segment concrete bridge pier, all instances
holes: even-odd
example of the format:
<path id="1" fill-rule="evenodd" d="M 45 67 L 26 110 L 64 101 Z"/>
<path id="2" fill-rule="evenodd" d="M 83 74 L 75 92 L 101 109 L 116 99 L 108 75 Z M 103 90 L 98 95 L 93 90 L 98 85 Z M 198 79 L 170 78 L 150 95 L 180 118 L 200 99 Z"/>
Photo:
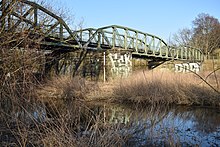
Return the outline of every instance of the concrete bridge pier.
<path id="1" fill-rule="evenodd" d="M 132 71 L 132 57 L 131 52 L 118 52 L 116 53 L 110 53 L 108 54 L 109 62 L 109 69 L 112 76 L 113 77 L 127 77 Z"/>
<path id="2" fill-rule="evenodd" d="M 182 73 L 189 72 L 193 72 L 198 73 L 199 72 L 201 67 L 199 66 L 201 66 L 200 63 L 178 63 L 180 64 L 175 64 L 175 72 L 184 72 Z"/>

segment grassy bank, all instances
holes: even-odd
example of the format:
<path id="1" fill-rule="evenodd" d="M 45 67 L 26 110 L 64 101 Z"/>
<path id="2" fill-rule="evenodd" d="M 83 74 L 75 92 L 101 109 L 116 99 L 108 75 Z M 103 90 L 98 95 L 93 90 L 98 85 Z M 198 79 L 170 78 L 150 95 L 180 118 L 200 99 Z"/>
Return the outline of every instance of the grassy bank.
<path id="1" fill-rule="evenodd" d="M 204 73 L 201 77 L 192 73 L 185 74 L 169 72 L 155 71 L 144 71 L 142 72 L 138 72 L 134 74 L 130 77 L 126 79 L 122 79 L 118 81 L 117 86 L 113 90 L 113 96 L 115 101 L 121 103 L 133 103 L 145 105 L 168 105 L 172 104 L 183 105 L 195 105 L 208 106 L 219 107 L 220 103 L 220 99 L 218 82 L 220 79 L 220 74 L 218 73 L 214 75 L 209 75 L 208 73 Z M 201 80 L 202 77 L 205 81 Z"/>

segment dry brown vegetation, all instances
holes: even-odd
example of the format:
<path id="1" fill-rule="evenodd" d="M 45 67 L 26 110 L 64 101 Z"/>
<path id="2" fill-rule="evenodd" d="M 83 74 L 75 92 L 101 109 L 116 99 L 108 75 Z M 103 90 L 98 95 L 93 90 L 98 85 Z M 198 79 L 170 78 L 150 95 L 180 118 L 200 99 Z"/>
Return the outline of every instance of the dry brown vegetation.
<path id="1" fill-rule="evenodd" d="M 193 105 L 210 106 L 214 106 L 219 107 L 220 103 L 220 96 L 218 86 L 215 82 L 220 80 L 219 71 L 217 76 L 212 75 L 206 76 L 209 74 L 204 74 L 204 76 L 199 77 L 192 73 L 185 74 L 168 72 L 154 71 L 150 71 L 148 72 L 145 71 L 136 73 L 132 76 L 127 79 L 122 79 L 118 85 L 118 86 L 114 88 L 113 96 L 117 102 L 124 103 L 137 103 L 147 105 L 149 104 L 154 105 L 168 105 L 172 104 L 185 105 Z M 201 80 L 201 78 L 207 80 L 205 81 Z M 207 83 L 213 86 L 211 88 Z"/>
<path id="2" fill-rule="evenodd" d="M 126 136 L 116 131 L 120 129 L 118 125 L 114 125 L 106 124 L 103 118 L 103 112 L 98 112 L 95 107 L 91 107 L 87 102 L 87 93 L 97 90 L 96 84 L 92 82 L 85 81 L 85 79 L 78 77 L 62 76 L 60 77 L 55 77 L 50 80 L 43 85 L 38 91 L 38 96 L 41 102 L 45 104 L 46 108 L 47 120 L 42 124 L 46 123 L 48 125 L 43 127 L 44 131 L 43 132 L 44 135 L 39 137 L 39 141 L 46 146 L 109 146 L 116 145 L 121 146 L 126 139 Z"/>
<path id="3" fill-rule="evenodd" d="M 40 47 L 28 41 L 28 34 L 22 34 L 17 36 L 6 33 L 0 37 L 1 42 L 0 55 L 0 137 L 0 146 L 99 146 L 110 146 L 113 144 L 120 145 L 124 142 L 125 138 L 122 134 L 115 132 L 119 126 L 105 125 L 99 114 L 95 114 L 93 109 L 90 108 L 86 103 L 87 93 L 92 90 L 96 89 L 95 84 L 87 82 L 83 79 L 79 77 L 55 77 L 51 79 L 45 79 L 44 73 L 45 67 L 45 54 L 37 49 Z"/>
<path id="4" fill-rule="evenodd" d="M 32 36 L 30 31 L 22 27 L 20 33 L 6 32 L 1 27 L 0 46 L 0 139 L 0 146 L 121 146 L 126 144 L 130 134 L 123 134 L 120 125 L 109 124 L 104 121 L 103 112 L 97 113 L 97 108 L 91 108 L 86 102 L 97 98 L 106 99 L 110 99 L 116 102 L 125 103 L 160 105 L 176 104 L 193 105 L 202 105 L 219 106 L 219 94 L 215 92 L 196 76 L 161 72 L 143 72 L 137 73 L 127 79 L 120 79 L 107 83 L 101 83 L 98 88 L 96 83 L 89 82 L 82 78 L 78 77 L 69 77 L 65 76 L 55 77 L 49 80 L 42 76 L 45 71 L 45 54 L 38 49 L 41 47 L 34 43 L 35 38 L 40 40 L 39 36 Z M 204 80 L 212 83 L 213 87 L 219 91 L 219 84 L 215 81 L 220 81 L 218 73 L 218 77 L 214 76 L 208 76 L 209 78 Z M 45 15 L 45 21 L 50 21 Z"/>
<path id="5" fill-rule="evenodd" d="M 5 101 L 1 101 L 1 105 L 5 107 L 1 107 L 1 114 L 6 114 L 1 116 L 1 124 L 0 128 L 1 132 L 1 141 L 0 146 L 41 146 L 39 145 L 48 146 L 103 146 L 122 145 L 127 137 L 117 131 L 120 129 L 118 125 L 106 125 L 103 118 L 102 112 L 98 113 L 94 113 L 98 110 L 91 108 L 86 102 L 86 93 L 95 89 L 96 86 L 91 82 L 87 82 L 83 79 L 79 77 L 62 76 L 60 77 L 55 77 L 43 83 L 39 81 L 40 86 L 36 86 L 33 81 L 29 81 L 33 87 L 30 88 L 37 88 L 29 92 L 36 94 L 32 97 L 32 101 L 24 103 L 21 99 L 26 99 L 29 94 L 27 91 L 19 91 L 19 95 L 15 97 L 4 97 L 12 105 L 7 105 Z M 11 94 L 17 93 L 18 88 L 10 89 Z M 9 112 L 3 108 L 8 107 Z M 3 97 L 8 95 L 2 95 L 1 100 L 3 100 Z"/>
<path id="6" fill-rule="evenodd" d="M 98 83 L 89 82 L 80 77 L 61 76 L 41 80 L 37 73 L 43 73 L 43 68 L 44 56 L 39 52 L 26 48 L 26 50 L 11 50 L 1 49 L 1 62 L 0 66 L 1 74 L 1 93 L 0 97 L 1 109 L 0 107 L 1 116 L 0 120 L 1 142 L 0 146 L 37 146 L 41 145 L 46 146 L 109 146 L 116 145 L 120 146 L 124 145 L 129 138 L 129 134 L 124 134 L 121 130 L 121 125 L 109 124 L 104 121 L 102 112 L 97 114 L 97 109 L 91 108 L 86 102 L 99 98 L 102 99 L 113 100 L 120 103 L 127 103 L 147 105 L 147 104 L 156 105 L 181 104 L 188 105 L 200 105 L 219 106 L 219 95 L 197 76 L 193 74 L 183 74 L 167 72 L 150 71 L 148 72 L 139 72 L 135 73 L 130 77 L 126 79 L 119 79 L 106 83 Z M 202 77 L 209 83 L 218 91 L 219 71 L 214 74 L 203 73 Z"/>
<path id="7" fill-rule="evenodd" d="M 95 98 L 108 99 L 121 103 L 129 103 L 146 105 L 150 104 L 154 106 L 157 105 L 182 104 L 187 105 L 200 105 L 219 106 L 219 95 L 197 76 L 193 74 L 181 74 L 177 73 L 153 71 L 145 72 L 139 72 L 135 73 L 130 77 L 126 79 L 119 79 L 106 83 L 98 83 L 89 82 L 84 79 L 79 77 L 61 76 L 41 81 L 36 77 L 37 69 L 41 69 L 36 65 L 41 65 L 42 55 L 28 50 L 24 52 L 18 51 L 11 51 L 5 52 L 1 54 L 4 62 L 1 63 L 1 113 L 1 146 L 11 146 L 15 145 L 24 146 L 36 146 L 40 145 L 47 146 L 109 146 L 116 145 L 121 146 L 127 143 L 130 134 L 124 134 L 121 130 L 121 125 L 105 123 L 102 112 L 97 113 L 98 110 L 89 106 L 86 102 Z M 216 79 L 219 81 L 219 71 L 214 74 L 204 73 L 205 80 L 211 84 L 219 91 Z"/>

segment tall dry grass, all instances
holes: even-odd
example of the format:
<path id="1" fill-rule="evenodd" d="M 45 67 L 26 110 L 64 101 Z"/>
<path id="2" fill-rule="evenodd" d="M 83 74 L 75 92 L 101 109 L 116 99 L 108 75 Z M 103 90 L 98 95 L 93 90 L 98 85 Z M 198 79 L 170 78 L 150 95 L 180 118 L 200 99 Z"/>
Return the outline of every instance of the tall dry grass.
<path id="1" fill-rule="evenodd" d="M 196 75 L 192 73 L 183 74 L 164 71 L 145 71 L 141 72 L 137 72 L 127 79 L 120 79 L 118 86 L 114 88 L 114 93 L 115 100 L 121 103 L 137 103 L 145 105 L 168 105 L 172 104 L 185 105 L 193 105 L 210 106 L 214 106 L 218 107 L 220 104 L 220 97 L 219 93 L 214 90 L 207 85 L 201 78 Z"/>
<path id="2" fill-rule="evenodd" d="M 48 111 L 47 114 L 50 115 L 54 115 L 52 116 L 59 115 L 55 113 L 64 113 L 61 111 L 67 111 L 68 107 L 72 108 L 75 107 L 82 106 L 82 103 L 83 105 L 85 99 L 85 95 L 88 91 L 89 89 L 87 85 L 86 87 L 85 81 L 83 78 L 77 77 L 74 78 L 70 76 L 63 76 L 59 77 L 54 77 L 50 80 L 49 80 L 37 90 L 38 98 L 41 101 L 46 105 Z"/>

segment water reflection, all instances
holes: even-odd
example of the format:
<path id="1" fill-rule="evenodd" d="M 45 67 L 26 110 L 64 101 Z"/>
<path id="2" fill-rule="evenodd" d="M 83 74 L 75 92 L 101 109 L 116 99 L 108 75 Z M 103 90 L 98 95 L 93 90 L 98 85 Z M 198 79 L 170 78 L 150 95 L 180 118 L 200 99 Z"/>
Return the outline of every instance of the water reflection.
<path id="1" fill-rule="evenodd" d="M 220 110 L 212 109 L 208 108 L 194 107 L 173 107 L 168 109 L 167 107 L 161 108 L 158 107 L 156 108 L 149 107 L 144 109 L 127 107 L 123 106 L 113 105 L 115 106 L 109 105 L 104 104 L 102 105 L 96 106 L 95 111 L 103 116 L 103 121 L 108 124 L 119 125 L 121 126 L 121 133 L 129 134 L 130 138 L 126 145 L 134 146 L 157 145 L 155 146 L 164 145 L 170 145 L 174 144 L 184 146 L 194 145 L 205 146 L 216 146 L 220 145 Z"/>

